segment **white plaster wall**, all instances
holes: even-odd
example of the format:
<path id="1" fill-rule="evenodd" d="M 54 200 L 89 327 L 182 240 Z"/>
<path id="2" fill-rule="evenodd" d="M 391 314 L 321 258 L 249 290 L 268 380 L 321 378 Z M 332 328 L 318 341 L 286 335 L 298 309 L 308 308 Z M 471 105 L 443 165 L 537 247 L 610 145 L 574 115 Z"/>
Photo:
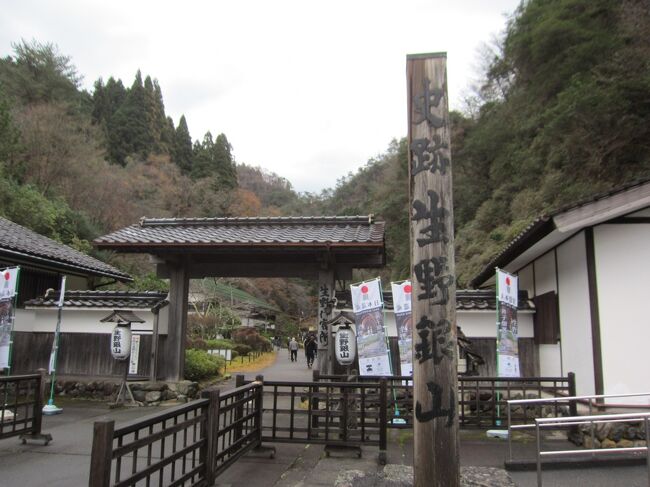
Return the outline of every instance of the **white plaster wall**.
<path id="1" fill-rule="evenodd" d="M 519 289 L 522 290 L 527 290 L 529 298 L 535 297 L 534 290 L 535 292 L 533 277 L 533 265 L 529 264 L 524 268 L 517 272 Z"/>
<path id="2" fill-rule="evenodd" d="M 561 366 L 562 362 L 561 351 L 559 344 L 540 344 L 538 347 L 540 366 L 540 375 L 546 377 L 558 377 L 563 375 Z"/>
<path id="3" fill-rule="evenodd" d="M 114 309 L 83 309 L 63 308 L 61 322 L 61 332 L 70 333 L 111 333 L 115 323 L 100 323 L 100 320 L 110 314 Z M 15 331 L 48 332 L 54 332 L 57 322 L 57 309 L 37 309 L 17 310 L 15 325 Z M 133 331 L 151 332 L 153 328 L 153 321 L 154 315 L 148 310 L 137 309 L 132 311 L 139 317 L 145 320 L 145 323 L 135 323 L 131 326 Z M 166 307 L 160 313 L 166 312 Z"/>
<path id="4" fill-rule="evenodd" d="M 600 321 L 601 345 L 602 350 L 604 389 L 606 394 L 650 392 L 650 381 L 648 353 L 648 344 L 650 344 L 650 313 L 648 313 L 650 262 L 650 224 L 600 225 L 594 229 L 595 250 Z M 613 400 L 614 403 L 634 403 L 650 405 L 650 397 Z"/>
<path id="5" fill-rule="evenodd" d="M 547 253 L 535 261 L 534 263 L 535 285 L 536 295 L 541 295 L 553 291 L 557 291 L 557 285 L 555 267 L 555 253 L 552 251 Z"/>
<path id="6" fill-rule="evenodd" d="M 559 284 L 558 295 L 561 339 L 562 361 L 562 376 L 573 371 L 576 375 L 576 387 L 578 395 L 590 395 L 595 393 L 591 322 L 584 232 L 581 232 L 557 248 L 557 257 Z"/>
<path id="7" fill-rule="evenodd" d="M 395 318 L 395 314 L 393 310 L 389 311 L 384 311 L 384 324 L 386 336 L 397 337 L 398 335 Z"/>
<path id="8" fill-rule="evenodd" d="M 456 315 L 457 321 L 457 325 L 461 327 L 464 334 L 469 338 L 496 338 L 496 311 L 457 311 Z M 533 311 L 518 311 L 518 316 L 519 338 L 530 338 L 534 336 L 533 319 Z"/>

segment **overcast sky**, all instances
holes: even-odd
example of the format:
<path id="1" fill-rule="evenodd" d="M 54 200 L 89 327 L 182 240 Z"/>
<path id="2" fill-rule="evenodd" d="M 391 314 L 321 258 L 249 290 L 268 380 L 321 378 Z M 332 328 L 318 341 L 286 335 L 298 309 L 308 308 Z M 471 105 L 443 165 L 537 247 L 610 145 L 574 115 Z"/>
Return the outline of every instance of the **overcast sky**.
<path id="1" fill-rule="evenodd" d="M 406 54 L 446 51 L 451 109 L 462 109 L 462 97 L 479 73 L 478 49 L 503 31 L 508 17 L 518 5 L 520 0 L 300 0 L 180 1 L 0 0 L 0 57 L 12 54 L 11 43 L 25 39 L 56 43 L 62 54 L 69 55 L 84 79 L 84 87 L 90 90 L 96 78 L 117 77 L 129 87 L 137 70 L 159 80 L 167 112 L 176 123 L 184 113 L 193 139 L 201 139 L 206 131 L 225 133 L 234 148 L 235 160 L 268 169 L 290 180 L 297 191 L 321 191 L 385 150 L 392 139 L 406 136 Z"/>

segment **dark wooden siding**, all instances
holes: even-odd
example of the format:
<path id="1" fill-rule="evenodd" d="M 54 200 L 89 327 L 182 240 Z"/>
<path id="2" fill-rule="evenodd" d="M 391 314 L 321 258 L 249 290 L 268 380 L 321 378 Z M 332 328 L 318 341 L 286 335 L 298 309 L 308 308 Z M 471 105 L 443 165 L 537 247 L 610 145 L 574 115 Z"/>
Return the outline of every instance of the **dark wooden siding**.
<path id="1" fill-rule="evenodd" d="M 58 376 L 119 377 L 124 373 L 124 362 L 113 359 L 110 350 L 110 334 L 74 333 L 63 333 L 60 337 L 57 372 Z M 53 333 L 16 332 L 14 336 L 13 361 L 14 361 L 12 372 L 17 374 L 32 373 L 39 368 L 47 369 L 53 340 Z M 152 335 L 141 335 L 137 377 L 148 377 L 150 370 L 150 363 Z"/>
<path id="2" fill-rule="evenodd" d="M 532 298 L 536 308 L 536 312 L 534 318 L 534 329 L 535 343 L 540 344 L 556 344 L 560 337 L 558 298 L 556 293 L 552 291 Z"/>
<path id="3" fill-rule="evenodd" d="M 478 367 L 479 375 L 486 377 L 497 377 L 496 360 L 496 338 L 471 338 L 473 349 L 484 358 L 485 364 Z M 537 377 L 539 374 L 539 364 L 537 348 L 533 338 L 518 338 L 520 369 L 522 377 Z"/>

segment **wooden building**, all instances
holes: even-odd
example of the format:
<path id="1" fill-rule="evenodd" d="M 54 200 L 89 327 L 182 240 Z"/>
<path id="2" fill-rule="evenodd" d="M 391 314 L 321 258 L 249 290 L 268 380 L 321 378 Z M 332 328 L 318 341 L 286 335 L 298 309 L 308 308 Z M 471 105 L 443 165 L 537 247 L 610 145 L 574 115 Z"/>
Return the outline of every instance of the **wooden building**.
<path id="1" fill-rule="evenodd" d="M 119 281 L 125 282 L 132 280 L 129 275 L 101 261 L 10 221 L 0 217 L 0 268 L 20 266 L 20 273 L 15 317 L 12 373 L 31 373 L 38 367 L 47 367 L 56 323 L 56 312 L 52 313 L 52 297 L 44 298 L 49 289 L 59 291 L 62 276 L 66 276 L 67 296 L 79 296 L 79 292 L 87 292 L 99 285 Z M 79 356 L 86 354 L 95 355 L 96 348 L 87 339 L 77 340 L 83 335 L 89 334 L 95 339 L 99 338 L 99 321 L 84 319 L 74 325 L 70 322 L 63 325 L 64 332 L 75 332 L 62 337 L 61 372 L 66 373 L 68 360 L 77 364 L 69 371 L 80 371 L 87 375 L 110 374 L 110 370 L 94 369 L 87 363 L 80 363 Z M 49 305 L 50 311 L 44 313 L 33 306 L 40 301 L 44 310 Z M 103 330 L 107 352 L 110 330 Z M 74 306 L 70 297 L 66 302 L 66 306 Z M 30 302 L 34 305 L 30 308 L 25 305 Z M 105 302 L 106 309 L 110 305 Z"/>
<path id="2" fill-rule="evenodd" d="M 650 288 L 647 277 L 650 272 L 650 179 L 629 184 L 539 217 L 515 239 L 472 280 L 471 286 L 494 286 L 494 268 L 498 267 L 518 276 L 520 289 L 527 290 L 536 306 L 534 336 L 539 355 L 540 374 L 548 376 L 566 375 L 570 371 L 575 372 L 578 394 L 613 394 L 650 392 L 647 351 L 650 335 L 646 304 Z M 629 398 L 612 402 L 650 404 L 650 399 Z"/>

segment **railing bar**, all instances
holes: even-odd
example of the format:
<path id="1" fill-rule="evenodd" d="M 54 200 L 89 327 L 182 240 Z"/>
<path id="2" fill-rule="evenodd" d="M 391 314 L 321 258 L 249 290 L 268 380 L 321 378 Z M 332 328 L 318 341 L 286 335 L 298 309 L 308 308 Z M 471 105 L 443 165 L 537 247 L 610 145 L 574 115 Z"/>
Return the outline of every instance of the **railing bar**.
<path id="1" fill-rule="evenodd" d="M 272 436 L 274 437 L 276 436 L 277 416 L 277 412 L 278 390 L 278 386 L 276 385 L 272 387 L 273 400 L 272 423 Z"/>

